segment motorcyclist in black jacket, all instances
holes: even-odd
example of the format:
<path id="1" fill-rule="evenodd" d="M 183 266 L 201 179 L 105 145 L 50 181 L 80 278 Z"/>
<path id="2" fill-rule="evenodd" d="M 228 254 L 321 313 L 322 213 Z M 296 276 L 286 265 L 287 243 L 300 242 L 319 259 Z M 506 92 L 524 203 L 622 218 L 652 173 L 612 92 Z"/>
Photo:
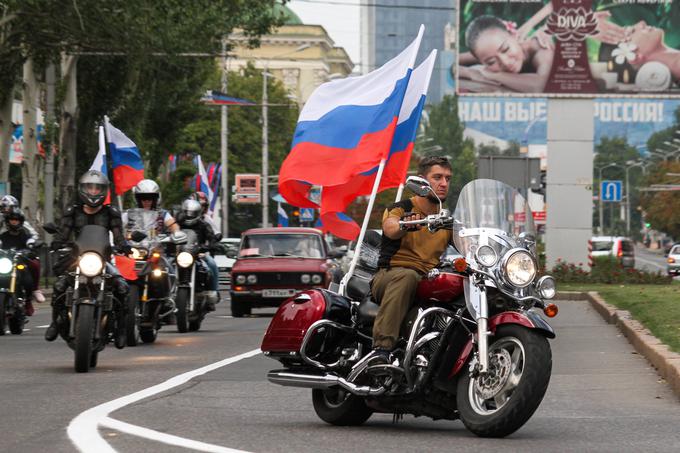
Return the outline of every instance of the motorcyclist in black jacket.
<path id="1" fill-rule="evenodd" d="M 60 228 L 52 244 L 53 250 L 68 246 L 72 239 L 78 237 L 83 227 L 87 225 L 98 225 L 107 228 L 112 234 L 115 247 L 121 252 L 126 254 L 131 253 L 131 248 L 124 237 L 121 216 L 120 212 L 116 208 L 104 204 L 109 188 L 109 180 L 102 172 L 94 170 L 90 170 L 81 176 L 78 187 L 79 203 L 73 205 L 62 216 Z M 54 266 L 55 274 L 59 276 L 55 283 L 52 297 L 53 319 L 45 334 L 45 339 L 52 342 L 57 338 L 65 307 L 64 295 L 69 285 L 70 276 L 66 272 L 76 266 L 76 256 L 68 255 Z M 116 325 L 115 346 L 121 350 L 126 344 L 125 315 L 126 299 L 129 288 L 125 280 L 111 263 L 107 262 L 107 273 L 113 275 L 112 289 L 115 300 L 114 309 L 116 316 Z"/>
<path id="2" fill-rule="evenodd" d="M 177 218 L 177 222 L 183 230 L 189 229 L 195 231 L 197 235 L 198 243 L 208 251 L 212 250 L 219 241 L 212 227 L 202 217 L 202 208 L 200 202 L 193 199 L 187 199 L 182 204 L 180 213 Z M 215 310 L 215 303 L 219 303 L 218 280 L 218 269 L 213 257 L 207 254 L 203 258 L 209 268 L 212 275 L 211 286 L 211 290 L 207 292 L 207 306 L 210 312 Z"/>

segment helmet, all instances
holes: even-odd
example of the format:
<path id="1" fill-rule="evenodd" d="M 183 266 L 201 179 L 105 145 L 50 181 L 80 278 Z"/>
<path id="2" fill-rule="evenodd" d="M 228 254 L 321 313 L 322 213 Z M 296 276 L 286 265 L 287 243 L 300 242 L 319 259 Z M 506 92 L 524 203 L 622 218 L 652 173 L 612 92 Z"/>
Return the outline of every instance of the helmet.
<path id="1" fill-rule="evenodd" d="M 199 202 L 202 208 L 203 213 L 206 213 L 208 209 L 209 205 L 208 197 L 205 193 L 201 191 L 197 191 L 190 196 L 190 198 Z"/>
<path id="2" fill-rule="evenodd" d="M 4 195 L 0 200 L 0 212 L 5 215 L 14 209 L 19 208 L 19 204 L 17 199 L 11 195 Z"/>
<path id="3" fill-rule="evenodd" d="M 9 230 L 16 231 L 20 229 L 23 225 L 25 221 L 25 216 L 22 210 L 18 207 L 13 209 L 13 210 L 6 214 L 4 218 L 6 223 Z M 10 220 L 19 220 L 19 224 L 13 226 L 10 222 Z"/>
<path id="4" fill-rule="evenodd" d="M 192 199 L 188 199 L 183 202 L 181 207 L 181 211 L 183 215 L 183 222 L 188 225 L 194 225 L 200 218 L 202 209 L 200 203 L 197 201 Z"/>
<path id="5" fill-rule="evenodd" d="M 154 181 L 150 179 L 144 179 L 137 184 L 133 189 L 133 192 L 139 208 L 143 207 L 142 200 L 149 199 L 153 200 L 152 209 L 156 209 L 161 199 L 160 188 L 158 184 Z"/>
<path id="6" fill-rule="evenodd" d="M 109 180 L 102 172 L 95 170 L 89 170 L 83 174 L 79 180 L 78 191 L 79 196 L 82 202 L 88 206 L 93 207 L 98 207 L 102 205 L 107 195 L 109 184 Z"/>

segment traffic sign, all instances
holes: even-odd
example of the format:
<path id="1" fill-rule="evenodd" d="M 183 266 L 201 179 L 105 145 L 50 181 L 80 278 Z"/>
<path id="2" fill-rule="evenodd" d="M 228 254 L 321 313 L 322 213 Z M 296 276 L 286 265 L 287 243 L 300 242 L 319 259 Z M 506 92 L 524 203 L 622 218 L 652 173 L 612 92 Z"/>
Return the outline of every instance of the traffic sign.
<path id="1" fill-rule="evenodd" d="M 622 199 L 622 181 L 618 180 L 606 181 L 607 180 L 601 182 L 600 190 L 601 198 L 602 202 L 620 202 Z"/>
<path id="2" fill-rule="evenodd" d="M 301 208 L 300 211 L 300 216 L 299 218 L 301 222 L 313 222 L 314 220 L 314 209 L 312 208 Z"/>

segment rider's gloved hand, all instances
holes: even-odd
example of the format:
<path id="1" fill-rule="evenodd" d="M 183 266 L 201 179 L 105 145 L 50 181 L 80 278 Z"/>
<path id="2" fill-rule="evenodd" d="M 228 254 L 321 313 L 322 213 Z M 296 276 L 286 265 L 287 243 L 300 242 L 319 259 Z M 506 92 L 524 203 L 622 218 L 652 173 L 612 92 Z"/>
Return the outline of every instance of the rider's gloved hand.
<path id="1" fill-rule="evenodd" d="M 128 255 L 132 254 L 132 246 L 128 245 L 130 244 L 126 244 L 120 247 L 120 253 L 125 254 L 123 255 Z"/>
<path id="2" fill-rule="evenodd" d="M 420 220 L 424 217 L 419 214 L 411 212 L 407 212 L 399 219 L 402 221 L 407 221 Z M 412 231 L 417 231 L 421 229 L 423 225 L 402 225 L 401 228 L 402 230 L 411 232 Z"/>

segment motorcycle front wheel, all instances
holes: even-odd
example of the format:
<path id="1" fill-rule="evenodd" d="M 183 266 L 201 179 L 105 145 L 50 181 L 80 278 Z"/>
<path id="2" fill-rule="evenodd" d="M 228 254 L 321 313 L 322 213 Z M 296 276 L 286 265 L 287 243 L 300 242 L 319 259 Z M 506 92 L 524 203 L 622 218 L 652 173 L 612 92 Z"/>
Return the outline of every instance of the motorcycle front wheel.
<path id="1" fill-rule="evenodd" d="M 134 283 L 130 285 L 130 287 L 127 301 L 128 309 L 126 316 L 126 334 L 127 346 L 137 346 L 140 340 L 139 329 L 139 317 L 137 316 L 139 311 L 139 287 Z"/>
<path id="2" fill-rule="evenodd" d="M 349 393 L 341 389 L 312 389 L 313 406 L 317 415 L 324 421 L 330 424 L 338 426 L 357 426 L 361 425 L 369 419 L 373 412 L 365 403 L 363 398 Z"/>
<path id="3" fill-rule="evenodd" d="M 552 363 L 551 350 L 546 338 L 538 332 L 516 325 L 504 325 L 498 328 L 489 347 L 489 374 L 471 378 L 466 370 L 457 385 L 457 405 L 461 419 L 468 430 L 481 437 L 505 437 L 519 429 L 528 421 L 540 404 L 547 389 L 551 374 Z"/>
<path id="4" fill-rule="evenodd" d="M 78 305 L 75 329 L 74 349 L 75 355 L 75 368 L 76 372 L 83 373 L 88 372 L 90 368 L 92 353 L 92 342 L 94 326 L 94 306 L 86 304 Z"/>
<path id="5" fill-rule="evenodd" d="M 188 331 L 188 308 L 190 295 L 189 288 L 178 288 L 175 302 L 177 311 L 176 316 L 177 329 L 179 333 L 184 333 Z"/>

